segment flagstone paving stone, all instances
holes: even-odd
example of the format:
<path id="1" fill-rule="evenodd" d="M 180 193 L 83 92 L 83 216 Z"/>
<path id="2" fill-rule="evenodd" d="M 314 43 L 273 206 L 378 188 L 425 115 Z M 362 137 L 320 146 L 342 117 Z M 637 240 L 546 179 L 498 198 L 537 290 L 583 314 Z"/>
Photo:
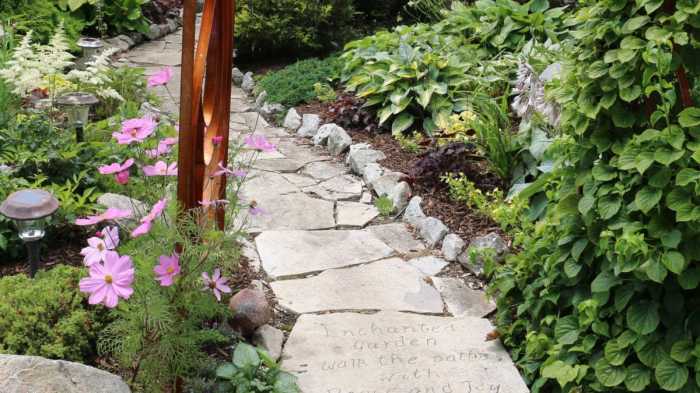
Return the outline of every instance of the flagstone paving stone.
<path id="1" fill-rule="evenodd" d="M 281 195 L 274 194 L 274 190 L 270 190 L 268 194 L 260 195 L 254 199 L 257 205 L 263 212 L 257 215 L 247 214 L 239 219 L 245 220 L 249 223 L 247 231 L 254 234 L 269 230 L 319 230 L 335 228 L 334 207 L 333 202 L 310 197 L 302 193 L 296 193 Z"/>
<path id="2" fill-rule="evenodd" d="M 376 207 L 366 204 L 358 202 L 337 202 L 336 209 L 336 215 L 337 225 L 340 227 L 364 227 L 372 220 L 379 216 L 379 212 Z"/>
<path id="3" fill-rule="evenodd" d="M 270 283 L 280 306 L 296 313 L 309 313 L 329 311 L 356 310 L 389 310 L 439 314 L 443 312 L 443 303 L 438 291 L 426 282 L 422 273 L 399 258 L 393 258 L 351 268 L 327 270 L 316 276 L 299 279 L 275 281 Z M 265 256 L 263 255 L 263 266 L 265 266 Z"/>
<path id="4" fill-rule="evenodd" d="M 527 388 L 507 353 L 498 340 L 486 341 L 484 337 L 495 329 L 487 319 L 469 317 L 449 318 L 394 312 L 380 312 L 375 314 L 339 313 L 319 315 L 302 315 L 298 320 L 284 348 L 282 367 L 298 375 L 298 383 L 303 393 L 358 393 L 362 392 L 383 393 L 405 392 L 426 393 L 528 393 Z"/>
<path id="5" fill-rule="evenodd" d="M 414 237 L 405 224 L 399 222 L 367 227 L 368 230 L 400 254 L 408 254 L 425 250 L 425 245 Z"/>
<path id="6" fill-rule="evenodd" d="M 321 181 L 330 179 L 339 175 L 344 174 L 349 172 L 347 168 L 343 165 L 323 161 L 319 162 L 312 162 L 306 165 L 303 169 L 301 173 L 305 174 L 314 178 Z"/>
<path id="7" fill-rule="evenodd" d="M 393 250 L 369 232 L 360 230 L 326 230 L 324 231 L 266 231 L 256 237 L 255 241 L 260 255 L 263 268 L 268 275 L 274 278 L 292 277 L 330 269 L 346 267 L 378 260 L 388 257 L 393 254 Z"/>
<path id="8" fill-rule="evenodd" d="M 455 278 L 432 277 L 432 282 L 441 294 L 446 304 L 448 310 L 452 315 L 457 316 L 484 317 L 496 310 L 496 305 L 492 300 L 488 299 L 483 291 L 475 290 L 468 287 L 463 280 Z"/>

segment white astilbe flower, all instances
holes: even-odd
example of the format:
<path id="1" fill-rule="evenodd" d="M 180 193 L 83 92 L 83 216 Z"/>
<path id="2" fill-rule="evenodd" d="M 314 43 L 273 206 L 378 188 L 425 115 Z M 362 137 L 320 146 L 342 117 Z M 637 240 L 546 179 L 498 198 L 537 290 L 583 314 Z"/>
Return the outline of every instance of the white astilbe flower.
<path id="1" fill-rule="evenodd" d="M 42 78 L 42 76 L 37 66 L 37 58 L 32 47 L 32 33 L 30 30 L 22 39 L 19 45 L 15 49 L 10 60 L 6 64 L 5 68 L 0 69 L 0 77 L 13 87 L 12 92 L 17 95 L 24 96 L 38 86 Z"/>
<path id="2" fill-rule="evenodd" d="M 45 75 L 49 75 L 62 73 L 64 69 L 72 65 L 74 56 L 69 53 L 69 46 L 62 21 L 57 28 L 49 43 L 38 48 L 38 52 L 39 59 L 44 65 L 46 70 Z"/>
<path id="3" fill-rule="evenodd" d="M 110 48 L 103 51 L 91 61 L 86 63 L 86 70 L 72 70 L 67 75 L 67 79 L 77 84 L 82 89 L 93 91 L 101 98 L 110 98 L 123 101 L 123 97 L 113 88 L 107 87 L 111 80 L 106 72 L 110 69 L 110 57 L 119 50 L 116 48 Z"/>
<path id="4" fill-rule="evenodd" d="M 521 62 L 518 68 L 517 75 L 512 92 L 516 96 L 513 101 L 512 108 L 519 117 L 527 121 L 536 112 L 541 114 L 551 126 L 558 126 L 560 115 L 560 108 L 556 103 L 548 101 L 545 97 L 545 83 L 527 62 Z"/>

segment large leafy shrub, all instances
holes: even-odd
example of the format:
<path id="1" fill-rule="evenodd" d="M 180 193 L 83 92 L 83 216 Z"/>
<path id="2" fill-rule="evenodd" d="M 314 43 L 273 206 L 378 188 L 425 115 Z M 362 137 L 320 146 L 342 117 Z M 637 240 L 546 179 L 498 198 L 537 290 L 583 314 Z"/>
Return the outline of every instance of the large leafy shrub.
<path id="1" fill-rule="evenodd" d="M 337 80 L 340 74 L 341 64 L 337 56 L 331 56 L 325 59 L 308 59 L 297 62 L 278 71 L 272 71 L 262 77 L 258 85 L 260 90 L 268 91 L 268 101 L 282 104 L 288 106 L 293 106 L 310 101 L 318 97 L 314 85 L 319 82 L 327 83 Z"/>
<path id="2" fill-rule="evenodd" d="M 544 189 L 549 200 L 546 217 L 528 230 L 514 234 L 521 251 L 495 272 L 492 286 L 499 294 L 498 324 L 505 342 L 535 392 L 628 391 L 698 391 L 700 319 L 698 286 L 700 282 L 700 201 L 697 196 L 700 173 L 700 109 L 687 100 L 686 72 L 693 80 L 700 24 L 700 3 L 686 0 L 589 1 L 582 1 L 572 20 L 574 41 L 563 50 L 570 55 L 564 79 L 555 95 L 563 106 L 562 139 L 553 146 L 558 160 L 548 182 L 539 181 L 531 187 Z"/>
<path id="3" fill-rule="evenodd" d="M 8 276 L 0 279 L 0 312 L 3 316 L 0 320 L 0 352 L 5 353 L 32 355 L 82 362 L 90 362 L 96 355 L 96 342 L 98 334 L 108 320 L 104 311 L 87 306 L 87 301 L 78 293 L 78 283 L 85 269 L 66 266 L 59 266 L 49 271 L 40 271 L 35 278 L 31 279 L 25 275 Z"/>
<path id="4" fill-rule="evenodd" d="M 237 3 L 235 32 L 237 49 L 242 56 L 290 54 L 298 55 L 300 51 L 308 53 L 341 46 L 346 40 L 352 26 L 354 11 L 352 0 L 251 0 Z"/>

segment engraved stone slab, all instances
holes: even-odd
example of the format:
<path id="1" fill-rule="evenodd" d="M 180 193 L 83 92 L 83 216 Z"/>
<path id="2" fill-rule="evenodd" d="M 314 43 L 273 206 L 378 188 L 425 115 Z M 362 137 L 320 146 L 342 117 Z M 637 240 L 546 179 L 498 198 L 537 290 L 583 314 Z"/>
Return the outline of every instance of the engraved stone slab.
<path id="1" fill-rule="evenodd" d="M 485 341 L 485 336 L 494 329 L 488 320 L 469 317 L 454 318 L 427 316 L 394 312 L 381 312 L 373 315 L 349 313 L 318 315 L 302 315 L 295 325 L 284 350 L 282 367 L 298 375 L 300 388 L 305 393 L 526 393 L 528 389 L 499 340 Z"/>
<path id="2" fill-rule="evenodd" d="M 406 311 L 437 314 L 443 312 L 443 302 L 437 290 L 426 282 L 422 273 L 399 258 L 392 258 L 356 267 L 328 270 L 314 277 L 291 280 L 277 281 L 270 283 L 280 306 L 296 313 L 308 313 L 330 311 L 365 310 L 381 310 Z"/>
<path id="3" fill-rule="evenodd" d="M 301 275 L 328 269 L 350 266 L 374 261 L 385 258 L 391 255 L 393 250 L 369 232 L 358 230 L 332 230 L 328 231 L 271 231 L 263 232 L 255 240 L 265 272 L 271 277 L 276 279 Z M 306 215 L 310 215 L 315 210 L 308 210 Z"/>

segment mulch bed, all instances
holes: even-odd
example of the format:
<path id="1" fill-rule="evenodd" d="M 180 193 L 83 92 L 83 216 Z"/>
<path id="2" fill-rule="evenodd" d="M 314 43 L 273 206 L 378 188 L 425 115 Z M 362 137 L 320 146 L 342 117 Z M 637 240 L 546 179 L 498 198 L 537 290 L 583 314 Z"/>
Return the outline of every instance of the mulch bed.
<path id="1" fill-rule="evenodd" d="M 437 185 L 431 185 L 418 181 L 412 181 L 413 193 L 423 198 L 422 209 L 426 214 L 440 219 L 454 232 L 467 242 L 477 237 L 495 231 L 501 233 L 499 226 L 490 219 L 469 208 L 465 205 L 450 199 L 447 186 L 441 183 Z M 391 170 L 409 174 L 416 163 L 420 158 L 420 154 L 403 149 L 393 136 L 389 133 L 368 133 L 361 129 L 345 128 L 353 139 L 353 143 L 368 143 L 385 154 L 387 159 L 380 161 L 381 165 Z M 323 122 L 333 122 L 334 115 L 328 111 L 330 103 L 322 103 L 318 101 L 296 107 L 297 111 L 301 114 L 312 113 L 319 114 Z M 482 178 L 484 184 L 490 183 L 493 175 L 488 173 L 484 164 L 479 167 L 481 173 L 477 179 L 471 179 L 479 185 Z"/>

